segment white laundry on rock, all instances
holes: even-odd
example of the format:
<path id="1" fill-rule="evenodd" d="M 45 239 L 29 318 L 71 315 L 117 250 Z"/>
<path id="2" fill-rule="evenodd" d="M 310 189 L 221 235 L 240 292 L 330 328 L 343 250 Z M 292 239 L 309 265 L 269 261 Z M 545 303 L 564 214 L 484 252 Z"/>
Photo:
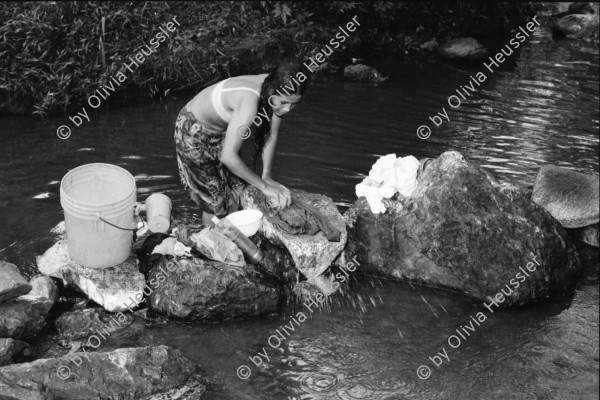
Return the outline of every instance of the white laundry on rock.
<path id="1" fill-rule="evenodd" d="M 356 193 L 357 197 L 365 197 L 369 204 L 372 213 L 377 214 L 385 212 L 386 208 L 381 199 L 388 199 L 394 196 L 398 192 L 404 196 L 410 196 L 416 187 L 416 178 L 419 165 L 419 161 L 413 156 L 402 157 L 396 158 L 396 154 L 389 154 L 379 158 L 372 167 L 368 176 L 360 183 L 356 185 Z"/>
<path id="2" fill-rule="evenodd" d="M 403 196 L 407 197 L 411 195 L 416 188 L 417 184 L 417 175 L 420 164 L 418 160 L 413 156 L 408 156 L 404 157 L 399 157 L 395 163 L 395 178 L 396 182 L 395 186 L 395 190 Z"/>

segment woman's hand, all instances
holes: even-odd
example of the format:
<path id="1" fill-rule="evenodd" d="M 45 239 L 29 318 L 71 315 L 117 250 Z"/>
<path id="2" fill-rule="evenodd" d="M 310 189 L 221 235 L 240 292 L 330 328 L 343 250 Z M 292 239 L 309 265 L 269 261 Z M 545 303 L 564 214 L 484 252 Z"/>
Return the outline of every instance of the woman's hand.
<path id="1" fill-rule="evenodd" d="M 291 194 L 289 190 L 284 186 L 276 182 L 269 178 L 263 180 L 267 183 L 267 187 L 262 191 L 265 195 L 269 203 L 274 206 L 283 209 L 291 205 Z"/>

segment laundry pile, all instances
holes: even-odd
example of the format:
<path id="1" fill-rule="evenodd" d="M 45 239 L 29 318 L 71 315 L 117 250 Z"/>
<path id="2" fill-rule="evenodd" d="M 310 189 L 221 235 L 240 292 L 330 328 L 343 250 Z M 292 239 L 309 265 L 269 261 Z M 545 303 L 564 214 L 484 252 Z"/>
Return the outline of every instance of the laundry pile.
<path id="1" fill-rule="evenodd" d="M 372 167 L 367 177 L 360 183 L 356 185 L 356 193 L 357 197 L 365 197 L 369 204 L 372 214 L 384 213 L 386 208 L 381 199 L 389 199 L 398 193 L 403 196 L 407 197 L 412 194 L 417 185 L 417 174 L 420 163 L 414 156 L 396 157 L 396 154 L 388 154 L 379 158 Z"/>
<path id="2" fill-rule="evenodd" d="M 328 218 L 315 207 L 303 201 L 296 196 L 292 196 L 292 204 L 284 209 L 273 209 L 267 202 L 264 196 L 260 196 L 258 203 L 258 207 L 273 225 L 277 227 L 287 234 L 296 235 L 300 234 L 315 235 L 321 230 L 330 242 L 339 242 L 341 233 L 328 219 Z"/>

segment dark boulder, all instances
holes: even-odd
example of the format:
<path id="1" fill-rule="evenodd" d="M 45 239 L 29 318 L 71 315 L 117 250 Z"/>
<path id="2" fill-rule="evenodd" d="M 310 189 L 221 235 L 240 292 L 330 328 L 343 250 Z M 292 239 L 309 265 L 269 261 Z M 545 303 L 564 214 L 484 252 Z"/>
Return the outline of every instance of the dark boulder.
<path id="1" fill-rule="evenodd" d="M 175 260 L 165 256 L 155 263 L 148 275 L 148 293 L 147 303 L 149 308 L 156 312 L 170 317 L 183 318 L 193 320 L 222 321 L 240 318 L 247 318 L 277 312 L 281 294 L 277 288 L 265 282 L 255 268 L 249 265 L 242 267 L 228 265 L 215 261 L 196 258 Z"/>
<path id="2" fill-rule="evenodd" d="M 345 252 L 352 258 L 355 254 L 361 265 L 357 272 L 377 273 L 388 277 L 411 280 L 455 290 L 481 300 L 486 300 L 507 286 L 518 273 L 535 259 L 539 263 L 524 281 L 513 281 L 519 284 L 500 306 L 505 307 L 533 303 L 569 290 L 577 283 L 581 270 L 581 264 L 574 246 L 558 222 L 531 201 L 525 192 L 509 185 L 500 184 L 484 170 L 467 162 L 458 152 L 446 152 L 433 162 L 419 175 L 417 187 L 412 195 L 403 202 L 390 201 L 388 212 L 373 216 L 365 199 L 361 197 L 345 215 L 349 225 L 349 244 Z"/>
<path id="3" fill-rule="evenodd" d="M 0 303 L 19 296 L 28 292 L 31 290 L 31 286 L 21 275 L 16 265 L 0 260 Z"/>
<path id="4" fill-rule="evenodd" d="M 53 359 L 41 359 L 28 363 L 10 365 L 0 368 L 0 398 L 15 400 L 78 399 L 109 399 L 132 400 L 146 397 L 153 394 L 163 392 L 182 384 L 191 376 L 195 369 L 194 364 L 182 355 L 178 350 L 165 346 L 140 348 L 125 348 L 110 352 L 76 353 Z"/>
<path id="5" fill-rule="evenodd" d="M 56 286 L 49 277 L 42 276 L 38 276 L 33 278 L 28 286 L 32 289 L 26 294 L 12 299 L 0 304 L 0 337 L 10 337 L 15 339 L 26 338 L 33 336 L 42 331 L 46 324 L 46 318 L 48 313 L 58 298 L 58 290 Z"/>
<path id="6" fill-rule="evenodd" d="M 29 345 L 26 343 L 18 340 L 10 339 L 0 338 L 0 366 L 6 365 L 12 362 L 13 358 L 17 355 L 23 352 L 27 352 L 29 349 Z"/>

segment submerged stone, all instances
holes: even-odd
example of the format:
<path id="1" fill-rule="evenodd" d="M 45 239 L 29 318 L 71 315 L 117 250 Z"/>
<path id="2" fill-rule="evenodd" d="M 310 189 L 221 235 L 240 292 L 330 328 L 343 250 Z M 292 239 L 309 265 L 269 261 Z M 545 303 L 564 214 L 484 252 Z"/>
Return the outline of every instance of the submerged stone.
<path id="1" fill-rule="evenodd" d="M 474 62 L 484 60 L 489 56 L 489 52 L 483 45 L 473 38 L 468 37 L 466 38 L 455 38 L 444 44 L 438 48 L 438 55 L 444 59 L 453 60 Z"/>
<path id="2" fill-rule="evenodd" d="M 344 72 L 344 78 L 351 80 L 361 81 L 380 82 L 386 81 L 390 77 L 385 77 L 382 73 L 378 71 L 373 67 L 361 64 L 352 64 L 345 67 Z"/>
<path id="3" fill-rule="evenodd" d="M 599 176 L 595 174 L 587 174 L 551 165 L 546 165 L 539 170 L 534 183 L 532 199 L 538 205 L 546 210 L 566 228 L 579 228 L 598 223 L 600 219 Z"/>
<path id="4" fill-rule="evenodd" d="M 579 280 L 581 265 L 576 249 L 563 228 L 548 213 L 536 206 L 525 192 L 509 185 L 501 185 L 486 171 L 468 162 L 458 152 L 445 152 L 419 175 L 417 188 L 404 204 L 378 216 L 372 214 L 365 199 L 361 197 L 345 215 L 349 224 L 349 244 L 345 252 L 351 256 L 356 255 L 361 266 L 358 272 L 376 273 L 388 277 L 415 281 L 456 290 L 483 301 L 497 293 L 514 279 L 517 273 L 536 257 L 540 264 L 513 292 L 500 306 L 505 307 L 532 303 L 570 291 Z"/>
<path id="5" fill-rule="evenodd" d="M 124 348 L 109 352 L 76 353 L 53 359 L 41 359 L 28 363 L 10 365 L 0 368 L 0 394 L 7 398 L 17 400 L 75 399 L 111 399 L 132 400 L 146 397 L 156 393 L 164 392 L 184 383 L 194 372 L 196 366 L 177 350 L 166 346 L 154 346 L 141 348 Z"/>

